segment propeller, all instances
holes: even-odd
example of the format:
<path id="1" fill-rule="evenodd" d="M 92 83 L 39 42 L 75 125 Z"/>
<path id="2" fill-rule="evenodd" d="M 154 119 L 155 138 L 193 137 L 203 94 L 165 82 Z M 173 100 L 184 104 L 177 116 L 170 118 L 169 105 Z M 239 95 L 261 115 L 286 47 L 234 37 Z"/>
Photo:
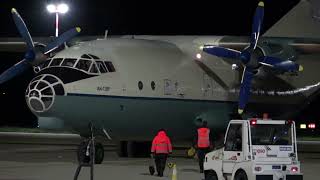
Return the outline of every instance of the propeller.
<path id="1" fill-rule="evenodd" d="M 302 71 L 303 67 L 295 62 L 288 60 L 283 60 L 275 57 L 265 56 L 264 55 L 257 57 L 257 46 L 263 21 L 264 13 L 264 2 L 260 1 L 256 9 L 255 14 L 253 18 L 252 31 L 250 39 L 250 46 L 245 48 L 241 51 L 236 50 L 222 47 L 208 45 L 204 45 L 202 50 L 207 53 L 213 55 L 224 58 L 228 58 L 240 60 L 245 67 L 242 77 L 241 85 L 240 89 L 238 107 L 238 113 L 242 114 L 247 103 L 250 95 L 250 91 L 252 80 L 257 68 L 258 68 L 262 65 L 267 66 L 284 71 Z"/>
<path id="2" fill-rule="evenodd" d="M 25 42 L 26 42 L 27 48 L 26 52 L 24 56 L 24 59 L 19 62 L 5 71 L 0 75 L 0 84 L 1 84 L 13 78 L 14 77 L 19 75 L 26 71 L 29 67 L 35 66 L 41 63 L 47 58 L 47 54 L 51 52 L 66 42 L 70 40 L 75 36 L 80 33 L 81 29 L 79 27 L 73 28 L 64 33 L 51 42 L 42 50 L 36 47 L 35 46 L 31 36 L 25 23 L 15 8 L 12 8 L 11 12 L 15 24 L 19 32 L 19 33 Z"/>

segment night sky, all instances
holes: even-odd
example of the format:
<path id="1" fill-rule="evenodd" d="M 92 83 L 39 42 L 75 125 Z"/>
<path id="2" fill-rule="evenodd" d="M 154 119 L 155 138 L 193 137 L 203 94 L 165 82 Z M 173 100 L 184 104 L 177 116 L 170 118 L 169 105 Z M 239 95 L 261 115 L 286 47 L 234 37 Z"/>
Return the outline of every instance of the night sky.
<path id="1" fill-rule="evenodd" d="M 86 0 L 66 0 L 70 7 L 69 13 L 61 16 L 61 31 L 65 31 L 74 26 L 80 26 L 83 30 L 82 35 L 92 35 L 103 34 L 105 29 L 109 29 L 110 34 L 182 34 L 199 35 L 203 34 L 210 35 L 246 35 L 250 34 L 252 18 L 255 9 L 259 1 L 255 0 L 236 1 L 234 0 L 204 0 L 198 1 L 192 0 L 175 3 L 171 0 L 151 1 L 139 1 L 107 0 L 92 1 Z M 47 12 L 46 8 L 47 0 L 29 0 L 25 1 L 17 0 L 1 1 L 1 12 L 0 16 L 2 24 L 1 29 L 0 36 L 16 36 L 18 35 L 11 17 L 10 9 L 14 6 L 24 19 L 32 36 L 47 36 L 54 35 L 54 28 L 55 16 Z M 265 20 L 264 29 L 268 28 L 278 19 L 297 3 L 297 0 L 265 0 Z"/>
<path id="2" fill-rule="evenodd" d="M 170 35 L 250 35 L 252 19 L 255 9 L 259 1 L 255 0 L 212 0 L 208 1 L 204 0 L 198 1 L 191 0 L 187 1 L 169 1 L 165 0 L 157 1 L 145 1 L 101 0 L 68 0 L 64 1 L 69 4 L 70 8 L 68 13 L 60 16 L 60 27 L 59 32 L 63 32 L 73 27 L 80 26 L 82 30 L 81 35 L 103 35 L 105 30 L 108 29 L 110 35 L 137 34 Z M 11 16 L 11 8 L 16 8 L 26 23 L 32 37 L 46 36 L 53 36 L 55 32 L 54 26 L 55 16 L 47 12 L 46 5 L 49 1 L 45 0 L 6 0 L 1 2 L 0 11 L 1 28 L 0 33 L 0 37 L 20 37 Z M 31 113 L 27 107 L 24 96 L 25 90 L 33 75 L 32 69 L 21 76 L 13 79 L 6 83 L 0 85 L 0 103 L 1 107 L 0 111 L 1 115 L 0 126 L 8 125 L 15 126 L 36 127 L 36 118 Z M 265 20 L 262 33 L 271 26 L 282 16 L 298 2 L 298 0 L 265 0 Z M 0 53 L 1 62 L 0 67 L 0 72 L 21 60 L 24 54 Z"/>

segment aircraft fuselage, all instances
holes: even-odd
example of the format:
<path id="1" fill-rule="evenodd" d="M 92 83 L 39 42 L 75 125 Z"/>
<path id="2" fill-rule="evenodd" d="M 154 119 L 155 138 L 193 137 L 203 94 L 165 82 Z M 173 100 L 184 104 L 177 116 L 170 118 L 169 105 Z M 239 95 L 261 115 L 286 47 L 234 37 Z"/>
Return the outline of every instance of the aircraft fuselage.
<path id="1" fill-rule="evenodd" d="M 196 126 L 200 124 L 199 118 L 208 121 L 208 125 L 216 131 L 223 130 L 227 124 L 231 113 L 235 112 L 237 105 L 239 87 L 241 80 L 241 66 L 240 62 L 228 59 L 222 59 L 202 52 L 200 47 L 205 44 L 219 45 L 226 37 L 212 36 L 205 37 L 189 36 L 138 36 L 134 38 L 111 38 L 86 42 L 66 49 L 58 53 L 42 65 L 38 74 L 31 82 L 26 92 L 26 99 L 29 107 L 33 113 L 37 115 L 40 127 L 49 128 L 71 129 L 81 134 L 88 134 L 88 125 L 90 121 L 100 130 L 104 128 L 113 138 L 127 140 L 150 140 L 159 128 L 165 128 L 173 139 L 190 139 L 193 135 Z M 301 55 L 295 60 L 305 67 L 306 71 L 296 75 L 279 73 L 275 75 L 268 69 L 257 69 L 258 72 L 253 83 L 253 93 L 248 103 L 247 114 L 267 112 L 274 116 L 288 116 L 318 90 L 319 75 L 316 69 L 320 62 L 315 61 L 318 55 Z M 297 91 L 311 85 L 315 86 L 306 90 Z"/>

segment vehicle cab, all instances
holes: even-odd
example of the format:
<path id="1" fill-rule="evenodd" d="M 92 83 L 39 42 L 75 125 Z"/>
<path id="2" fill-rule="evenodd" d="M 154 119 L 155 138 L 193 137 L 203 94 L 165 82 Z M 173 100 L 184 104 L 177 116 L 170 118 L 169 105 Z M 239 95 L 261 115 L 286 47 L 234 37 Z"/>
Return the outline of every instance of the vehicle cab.
<path id="1" fill-rule="evenodd" d="M 213 151 L 206 155 L 204 164 L 205 176 L 205 180 L 287 180 L 302 180 L 303 176 L 301 172 L 300 163 L 298 159 L 296 139 L 296 130 L 294 121 L 282 120 L 273 120 L 252 119 L 248 120 L 231 120 L 227 128 L 226 135 L 225 133 L 224 147 Z"/>

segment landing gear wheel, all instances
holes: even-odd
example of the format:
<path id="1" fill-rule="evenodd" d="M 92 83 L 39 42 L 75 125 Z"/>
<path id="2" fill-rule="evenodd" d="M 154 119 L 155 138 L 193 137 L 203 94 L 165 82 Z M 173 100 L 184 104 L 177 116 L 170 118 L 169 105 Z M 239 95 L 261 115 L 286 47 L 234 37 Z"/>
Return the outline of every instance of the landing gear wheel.
<path id="1" fill-rule="evenodd" d="M 82 141 L 78 147 L 77 156 L 79 164 L 80 163 L 89 163 L 90 161 L 90 156 L 91 155 L 87 154 L 87 149 L 88 141 Z M 104 156 L 104 149 L 102 144 L 100 143 L 95 143 L 95 164 L 101 164 L 103 162 Z"/>
<path id="2" fill-rule="evenodd" d="M 205 180 L 218 180 L 216 173 L 212 170 L 208 170 L 210 171 L 205 171 L 204 175 L 205 173 Z"/>
<path id="3" fill-rule="evenodd" d="M 136 157 L 137 145 L 138 144 L 132 141 L 128 141 L 127 144 L 127 156 L 131 158 Z"/>
<path id="4" fill-rule="evenodd" d="M 246 173 L 243 171 L 241 171 L 237 173 L 235 177 L 235 180 L 248 180 Z"/>
<path id="5" fill-rule="evenodd" d="M 127 148 L 127 141 L 120 141 L 117 145 L 117 155 L 120 157 L 128 157 Z"/>
<path id="6" fill-rule="evenodd" d="M 95 143 L 95 164 L 101 164 L 103 162 L 104 156 L 104 149 L 102 144 L 100 143 Z"/>
<path id="7" fill-rule="evenodd" d="M 119 157 L 149 157 L 150 155 L 151 142 L 147 141 L 143 141 L 139 142 L 135 141 L 122 141 L 118 143 L 117 149 L 117 153 Z"/>

